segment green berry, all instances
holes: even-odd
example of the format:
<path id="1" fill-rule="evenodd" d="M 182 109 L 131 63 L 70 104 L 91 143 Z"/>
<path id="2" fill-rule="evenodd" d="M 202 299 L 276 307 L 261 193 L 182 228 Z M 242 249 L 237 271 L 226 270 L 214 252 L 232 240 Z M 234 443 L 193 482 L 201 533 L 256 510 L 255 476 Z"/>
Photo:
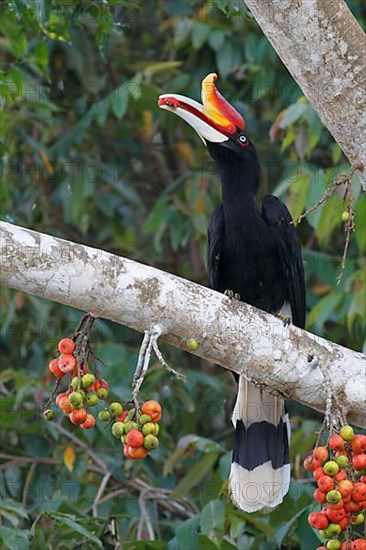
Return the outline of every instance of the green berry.
<path id="1" fill-rule="evenodd" d="M 337 463 L 340 468 L 347 468 L 349 465 L 349 461 L 348 457 L 344 455 L 340 455 L 336 460 Z"/>
<path id="2" fill-rule="evenodd" d="M 99 400 L 96 394 L 94 393 L 89 393 L 85 398 L 85 404 L 89 407 L 91 407 L 97 404 Z"/>
<path id="3" fill-rule="evenodd" d="M 191 351 L 195 351 L 198 347 L 198 342 L 193 338 L 189 338 L 186 342 L 187 349 Z"/>
<path id="4" fill-rule="evenodd" d="M 327 536 L 332 537 L 337 535 L 341 532 L 341 528 L 339 524 L 335 523 L 330 523 L 326 529 L 325 530 L 326 534 L 327 532 Z"/>
<path id="5" fill-rule="evenodd" d="M 45 420 L 47 421 L 51 421 L 55 419 L 56 417 L 56 412 L 52 409 L 46 409 L 43 414 Z"/>
<path id="6" fill-rule="evenodd" d="M 144 436 L 153 435 L 155 436 L 156 434 L 156 424 L 154 423 L 151 422 L 144 424 L 141 429 L 142 432 Z"/>
<path id="7" fill-rule="evenodd" d="M 332 476 L 336 475 L 339 471 L 339 466 L 337 462 L 332 460 L 330 460 L 325 463 L 323 467 L 324 471 L 324 473 L 330 476 Z"/>
<path id="8" fill-rule="evenodd" d="M 127 440 L 127 435 L 122 435 L 120 439 L 121 439 L 121 443 L 125 445 Z"/>
<path id="9" fill-rule="evenodd" d="M 82 382 L 83 388 L 87 389 L 93 385 L 95 381 L 95 376 L 92 374 L 91 373 L 87 373 L 82 376 Z"/>
<path id="10" fill-rule="evenodd" d="M 107 399 L 108 395 L 108 390 L 104 388 L 101 388 L 96 391 L 98 399 L 104 400 Z"/>
<path id="11" fill-rule="evenodd" d="M 326 496 L 326 500 L 331 504 L 335 504 L 339 502 L 340 501 L 342 497 L 340 492 L 336 490 L 332 489 L 334 490 L 329 491 Z"/>
<path id="12" fill-rule="evenodd" d="M 327 550 L 338 550 L 341 548 L 342 544 L 338 539 L 332 539 L 327 542 Z"/>
<path id="13" fill-rule="evenodd" d="M 339 433 L 342 438 L 346 441 L 350 441 L 352 440 L 354 436 L 354 432 L 352 427 L 348 425 L 346 425 L 342 427 Z"/>
<path id="14" fill-rule="evenodd" d="M 155 434 L 153 435 L 157 436 L 160 430 L 160 427 L 158 423 L 154 423 L 155 427 Z"/>
<path id="15" fill-rule="evenodd" d="M 140 415 L 138 420 L 139 420 L 140 425 L 143 425 L 149 422 L 151 422 L 151 417 L 147 414 L 144 414 Z"/>
<path id="16" fill-rule="evenodd" d="M 365 518 L 364 514 L 363 513 L 359 513 L 356 518 L 352 521 L 352 525 L 359 525 L 363 523 Z"/>
<path id="17" fill-rule="evenodd" d="M 68 399 L 71 405 L 72 405 L 75 407 L 77 407 L 83 403 L 83 397 L 81 393 L 82 392 L 78 392 L 74 391 L 68 397 Z"/>
<path id="18" fill-rule="evenodd" d="M 105 422 L 110 420 L 111 416 L 109 411 L 105 409 L 105 410 L 100 411 L 98 415 L 99 420 Z"/>
<path id="19" fill-rule="evenodd" d="M 136 422 L 130 421 L 126 421 L 122 424 L 124 424 L 124 430 L 125 434 L 127 434 L 133 429 L 139 429 L 138 425 Z"/>
<path id="20" fill-rule="evenodd" d="M 348 211 L 344 211 L 341 216 L 341 218 L 343 222 L 347 222 L 348 221 L 350 216 Z"/>
<path id="21" fill-rule="evenodd" d="M 109 406 L 109 410 L 110 412 L 113 417 L 118 417 L 123 411 L 123 407 L 121 403 L 119 402 L 112 402 Z"/>
<path id="22" fill-rule="evenodd" d="M 116 422 L 112 425 L 112 429 L 111 430 L 114 437 L 119 438 L 123 435 L 124 431 L 124 423 L 120 422 Z"/>
<path id="23" fill-rule="evenodd" d="M 153 435 L 150 434 L 150 435 L 145 436 L 143 445 L 144 445 L 145 448 L 149 450 L 153 450 L 157 448 L 159 444 L 159 442 L 158 438 Z"/>
<path id="24" fill-rule="evenodd" d="M 71 382 L 71 386 L 75 391 L 78 390 L 79 382 L 79 380 L 77 376 L 76 376 L 74 377 L 73 377 Z"/>

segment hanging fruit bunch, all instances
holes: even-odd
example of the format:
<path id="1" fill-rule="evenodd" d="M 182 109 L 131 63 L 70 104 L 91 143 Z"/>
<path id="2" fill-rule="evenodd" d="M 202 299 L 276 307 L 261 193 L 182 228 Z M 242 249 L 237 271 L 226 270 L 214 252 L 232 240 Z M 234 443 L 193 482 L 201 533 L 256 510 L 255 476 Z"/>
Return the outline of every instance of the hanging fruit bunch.
<path id="1" fill-rule="evenodd" d="M 366 550 L 366 539 L 360 536 L 360 530 L 365 527 L 366 497 L 366 436 L 362 434 L 355 435 L 352 427 L 348 425 L 343 425 L 338 433 L 333 433 L 329 438 L 325 446 L 316 446 L 311 455 L 305 457 L 304 468 L 312 472 L 317 485 L 313 495 L 314 499 L 320 506 L 320 511 L 310 513 L 308 517 L 309 525 L 319 531 L 319 535 L 324 539 L 324 546 L 320 546 L 317 550 Z"/>
<path id="2" fill-rule="evenodd" d="M 54 387 L 49 399 L 45 406 L 44 415 L 45 420 L 52 421 L 57 417 L 56 409 L 60 410 L 64 415 L 68 417 L 71 423 L 87 430 L 95 427 L 97 418 L 102 422 L 110 424 L 113 435 L 121 440 L 125 457 L 137 460 L 146 457 L 149 452 L 157 448 L 159 444 L 157 436 L 159 432 L 159 424 L 162 414 L 161 405 L 156 401 L 150 400 L 141 404 L 137 401 L 127 403 L 124 407 L 120 401 L 115 401 L 109 404 L 104 403 L 104 407 L 97 416 L 93 408 L 106 401 L 109 395 L 109 385 L 106 379 L 101 377 L 98 369 L 94 366 L 94 372 L 89 371 L 88 361 L 90 357 L 96 359 L 91 347 L 89 335 L 95 318 L 90 315 L 86 315 L 82 318 L 77 329 L 71 337 L 62 339 L 58 344 L 58 355 L 49 362 L 49 370 L 56 379 Z M 60 392 L 60 385 L 64 387 Z"/>

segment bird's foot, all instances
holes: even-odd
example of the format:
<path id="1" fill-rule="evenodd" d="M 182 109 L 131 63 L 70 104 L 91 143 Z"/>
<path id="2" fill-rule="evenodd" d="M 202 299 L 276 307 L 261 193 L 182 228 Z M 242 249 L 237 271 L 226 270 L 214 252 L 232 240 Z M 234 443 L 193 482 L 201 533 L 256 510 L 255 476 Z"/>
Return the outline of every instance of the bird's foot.
<path id="1" fill-rule="evenodd" d="M 236 293 L 234 293 L 234 291 L 227 289 L 226 291 L 225 289 L 224 295 L 230 298 L 231 299 L 235 299 L 239 301 L 241 300 L 240 294 Z"/>
<path id="2" fill-rule="evenodd" d="M 278 310 L 275 314 L 276 317 L 283 321 L 284 325 L 287 326 L 291 324 L 291 317 L 287 315 L 286 315 L 280 310 Z"/>

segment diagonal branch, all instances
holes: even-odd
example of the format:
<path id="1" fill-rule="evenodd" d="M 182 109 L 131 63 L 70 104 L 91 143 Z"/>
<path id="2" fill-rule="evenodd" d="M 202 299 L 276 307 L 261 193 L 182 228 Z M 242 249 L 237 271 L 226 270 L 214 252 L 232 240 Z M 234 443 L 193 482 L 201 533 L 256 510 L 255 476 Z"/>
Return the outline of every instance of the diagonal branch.
<path id="1" fill-rule="evenodd" d="M 364 93 L 366 36 L 344 0 L 267 0 L 243 0 L 289 71 L 311 103 L 323 123 L 333 136 L 351 163 L 358 161 L 362 166 L 360 175 L 366 192 L 366 175 L 364 169 L 366 165 L 366 118 L 364 114 L 366 106 L 366 97 Z"/>
<path id="2" fill-rule="evenodd" d="M 193 338 L 200 343 L 194 354 L 245 376 L 259 386 L 270 392 L 276 392 L 319 410 L 325 410 L 328 391 L 322 372 L 328 371 L 333 395 L 337 396 L 337 402 L 350 421 L 362 426 L 365 422 L 366 402 L 366 355 L 347 349 L 293 326 L 284 326 L 282 322 L 271 315 L 214 291 L 173 275 L 112 254 L 6 223 L 0 221 L 1 253 L 1 282 L 12 288 L 90 312 L 95 317 L 102 317 L 130 327 L 141 332 L 150 332 L 157 324 L 161 329 L 161 338 L 172 345 L 187 350 L 187 339 Z"/>

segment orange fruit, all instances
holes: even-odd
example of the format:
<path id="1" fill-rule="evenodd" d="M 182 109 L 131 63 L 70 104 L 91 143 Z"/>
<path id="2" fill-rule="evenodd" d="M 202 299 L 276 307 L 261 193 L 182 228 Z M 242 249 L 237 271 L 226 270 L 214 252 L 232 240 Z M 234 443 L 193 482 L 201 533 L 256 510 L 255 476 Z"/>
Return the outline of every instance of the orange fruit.
<path id="1" fill-rule="evenodd" d="M 69 373 L 75 370 L 76 364 L 76 360 L 74 356 L 69 354 L 64 354 L 66 355 L 61 355 L 58 360 L 58 366 L 60 370 L 64 373 Z"/>
<path id="2" fill-rule="evenodd" d="M 72 411 L 70 415 L 70 420 L 73 424 L 80 425 L 86 421 L 87 417 L 87 413 L 85 409 L 81 408 L 82 409 L 77 409 Z"/>
<path id="3" fill-rule="evenodd" d="M 95 418 L 92 414 L 88 413 L 87 412 L 86 419 L 81 425 L 81 428 L 86 429 L 90 429 L 94 427 L 96 423 L 96 419 Z"/>
<path id="4" fill-rule="evenodd" d="M 126 439 L 126 443 L 129 447 L 136 448 L 140 447 L 142 446 L 144 441 L 144 437 L 142 433 L 138 430 L 137 429 L 133 429 L 127 434 Z"/>
<path id="5" fill-rule="evenodd" d="M 58 358 L 55 358 L 51 360 L 49 364 L 49 370 L 54 376 L 59 377 L 65 376 L 64 375 L 65 373 L 61 371 L 58 365 Z"/>
<path id="6" fill-rule="evenodd" d="M 149 400 L 144 403 L 141 408 L 141 412 L 150 416 L 152 421 L 153 422 L 159 422 L 162 416 L 162 411 L 161 406 L 158 402 L 153 400 Z"/>
<path id="7" fill-rule="evenodd" d="M 75 346 L 74 341 L 68 338 L 65 338 L 60 341 L 58 345 L 58 349 L 61 354 L 72 354 L 75 348 Z"/>
<path id="8" fill-rule="evenodd" d="M 128 457 L 136 460 L 141 459 L 146 457 L 148 453 L 148 451 L 145 447 L 141 446 L 136 448 L 130 447 L 132 446 L 127 446 L 128 450 Z"/>

